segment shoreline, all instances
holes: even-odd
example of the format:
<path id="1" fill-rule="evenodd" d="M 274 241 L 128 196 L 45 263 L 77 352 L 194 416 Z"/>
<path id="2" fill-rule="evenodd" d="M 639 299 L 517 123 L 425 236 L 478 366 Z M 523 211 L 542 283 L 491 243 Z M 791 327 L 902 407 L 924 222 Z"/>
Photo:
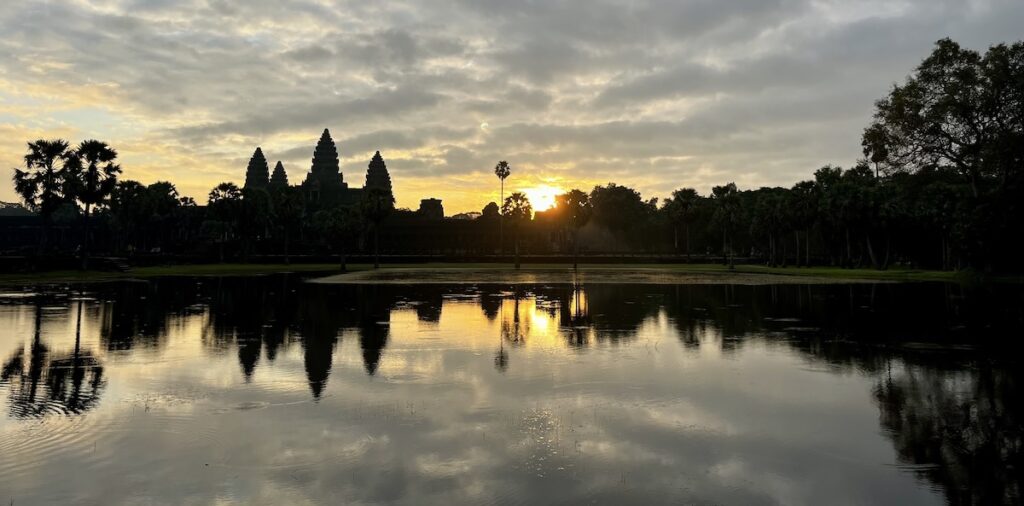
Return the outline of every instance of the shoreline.
<path id="1" fill-rule="evenodd" d="M 311 283 L 353 285 L 396 284 L 442 284 L 465 285 L 503 284 L 516 285 L 557 284 L 707 284 L 758 285 L 787 284 L 833 284 L 894 283 L 899 281 L 859 278 L 840 278 L 809 275 L 791 275 L 776 273 L 762 273 L 724 270 L 720 271 L 708 270 L 661 268 L 648 266 L 587 266 L 575 271 L 570 267 L 533 267 L 520 269 L 493 267 L 457 267 L 441 268 L 424 266 L 415 267 L 383 268 L 379 270 L 364 270 L 338 274 L 306 280 Z"/>
<path id="2" fill-rule="evenodd" d="M 208 277 L 259 276 L 285 273 L 323 275 L 309 280 L 315 283 L 346 284 L 401 283 L 455 283 L 459 284 L 508 283 L 512 284 L 585 282 L 589 283 L 728 284 L 814 284 L 890 282 L 939 282 L 1024 283 L 1023 276 L 982 276 L 967 272 L 894 269 L 883 271 L 868 269 L 849 269 L 830 267 L 770 267 L 759 265 L 736 265 L 734 269 L 718 264 L 581 264 L 577 275 L 567 264 L 524 264 L 520 271 L 505 263 L 448 263 L 386 264 L 374 272 L 371 264 L 350 264 L 348 272 L 341 273 L 338 264 L 203 264 L 145 267 L 133 268 L 123 272 L 109 271 L 60 271 L 0 274 L 0 285 L 79 283 L 138 280 L 163 277 Z"/>

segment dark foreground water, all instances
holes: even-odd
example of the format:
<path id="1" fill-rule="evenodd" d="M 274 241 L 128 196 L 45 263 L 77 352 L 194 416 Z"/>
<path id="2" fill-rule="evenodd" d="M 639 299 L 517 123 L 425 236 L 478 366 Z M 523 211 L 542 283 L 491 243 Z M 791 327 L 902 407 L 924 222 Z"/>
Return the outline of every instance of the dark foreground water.
<path id="1" fill-rule="evenodd" d="M 1021 391 L 1022 292 L 1014 287 L 967 288 L 938 284 L 856 286 L 592 285 L 588 286 L 310 285 L 292 276 L 254 278 L 171 279 L 0 293 L 0 504 L 553 504 L 564 503 L 853 504 L 1016 503 L 1022 499 L 1024 397 Z"/>

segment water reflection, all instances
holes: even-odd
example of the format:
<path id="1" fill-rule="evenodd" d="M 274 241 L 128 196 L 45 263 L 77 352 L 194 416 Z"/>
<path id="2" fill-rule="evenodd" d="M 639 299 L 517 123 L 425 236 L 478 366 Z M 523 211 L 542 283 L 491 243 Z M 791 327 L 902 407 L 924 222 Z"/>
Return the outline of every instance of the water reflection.
<path id="1" fill-rule="evenodd" d="M 259 420 L 271 431 L 293 424 L 340 439 L 318 451 L 350 453 L 400 475 L 356 495 L 345 487 L 333 490 L 349 500 L 419 502 L 412 490 L 458 490 L 423 502 L 475 501 L 502 486 L 514 488 L 527 502 L 596 499 L 604 501 L 677 498 L 684 501 L 828 503 L 831 475 L 802 480 L 803 475 L 841 466 L 850 493 L 872 503 L 876 492 L 914 502 L 929 502 L 935 489 L 950 503 L 1012 503 L 1021 499 L 1022 424 L 1016 337 L 1022 328 L 1020 291 L 1009 287 L 966 288 L 949 285 L 807 286 L 626 285 L 402 286 L 391 285 L 317 286 L 286 276 L 258 278 L 182 279 L 96 285 L 75 299 L 58 289 L 0 304 L 0 352 L 7 356 L 0 379 L 7 400 L 9 421 L 100 412 L 116 417 L 142 399 L 147 411 L 155 405 L 170 415 L 180 406 L 221 405 L 221 409 L 262 410 Z M 894 478 L 876 463 L 879 455 L 855 456 L 883 440 L 900 468 Z M 281 437 L 287 453 L 252 457 L 276 460 L 319 450 L 317 445 Z M 329 415 L 300 408 L 276 416 L 270 406 L 296 406 L 296 390 Z M 256 452 L 261 445 L 225 435 L 235 452 Z M 504 464 L 519 478 L 497 478 L 484 471 Z M 489 483 L 487 490 L 452 478 L 464 474 Z M 546 476 L 559 476 L 563 485 L 533 483 Z M 385 440 L 405 445 L 399 453 L 387 453 Z M 244 496 L 238 502 L 271 502 L 267 496 Z M 191 423 L 222 425 L 199 413 Z M 932 488 L 901 482 L 897 476 L 913 477 Z M 294 503 L 294 489 L 275 498 Z M 446 402 L 432 412 L 429 400 Z M 103 398 L 113 388 L 119 397 Z"/>
<path id="2" fill-rule="evenodd" d="M 81 414 L 97 406 L 105 383 L 103 376 L 103 366 L 90 350 L 81 348 L 81 325 L 83 301 L 78 300 L 75 311 L 76 327 L 73 351 L 53 353 L 41 338 L 41 327 L 43 312 L 43 298 L 37 297 L 33 305 L 35 316 L 31 344 L 19 348 L 4 362 L 0 377 L 0 384 L 8 386 L 9 414 L 15 418 L 35 418 L 55 413 L 66 414 Z"/>
<path id="3" fill-rule="evenodd" d="M 1017 378 L 982 363 L 973 371 L 941 371 L 931 368 L 912 366 L 885 376 L 873 390 L 881 412 L 880 422 L 887 436 L 892 440 L 901 461 L 907 463 L 914 472 L 931 482 L 940 486 L 949 504 L 1011 504 L 1020 502 L 1022 479 L 1021 460 L 1024 456 L 1024 442 L 1020 423 L 1024 418 L 1020 403 L 1022 397 Z"/>

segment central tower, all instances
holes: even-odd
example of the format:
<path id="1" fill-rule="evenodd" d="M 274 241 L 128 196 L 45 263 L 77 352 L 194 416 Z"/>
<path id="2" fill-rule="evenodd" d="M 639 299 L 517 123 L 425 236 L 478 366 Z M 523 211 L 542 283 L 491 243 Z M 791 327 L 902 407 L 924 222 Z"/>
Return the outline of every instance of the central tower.
<path id="1" fill-rule="evenodd" d="M 309 201 L 317 203 L 332 204 L 336 202 L 340 196 L 348 187 L 340 170 L 339 158 L 336 146 L 330 134 L 329 129 L 325 128 L 315 148 L 311 163 L 311 169 L 302 185 Z"/>

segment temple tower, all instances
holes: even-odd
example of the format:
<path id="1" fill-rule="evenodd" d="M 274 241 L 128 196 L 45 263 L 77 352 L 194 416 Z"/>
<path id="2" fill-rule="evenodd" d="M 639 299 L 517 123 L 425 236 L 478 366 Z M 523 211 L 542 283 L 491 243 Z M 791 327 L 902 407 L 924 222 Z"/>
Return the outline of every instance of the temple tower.
<path id="1" fill-rule="evenodd" d="M 318 142 L 314 151 L 310 172 L 307 177 L 307 181 L 314 179 L 323 185 L 347 187 L 343 180 L 343 176 L 340 171 L 339 158 L 336 146 L 330 134 L 329 130 L 325 128 Z"/>
<path id="2" fill-rule="evenodd" d="M 282 162 L 278 161 L 269 180 L 269 187 L 276 189 L 284 189 L 288 187 L 288 182 L 287 175 L 284 169 Z"/>
<path id="3" fill-rule="evenodd" d="M 269 171 L 266 159 L 260 147 L 257 147 L 248 164 L 246 172 L 246 177 L 244 185 L 244 189 L 266 188 L 269 182 Z"/>
<path id="4" fill-rule="evenodd" d="M 372 189 L 379 189 L 385 192 L 393 202 L 394 198 L 392 187 L 392 182 L 385 163 L 379 151 L 377 151 L 368 165 L 368 170 L 366 174 L 366 183 L 364 187 L 364 191 L 368 191 Z"/>
<path id="5" fill-rule="evenodd" d="M 347 186 L 340 171 L 339 160 L 337 149 L 328 129 L 325 128 L 315 148 L 310 171 L 302 185 L 309 201 L 316 202 L 326 205 L 332 205 L 345 197 Z"/>

